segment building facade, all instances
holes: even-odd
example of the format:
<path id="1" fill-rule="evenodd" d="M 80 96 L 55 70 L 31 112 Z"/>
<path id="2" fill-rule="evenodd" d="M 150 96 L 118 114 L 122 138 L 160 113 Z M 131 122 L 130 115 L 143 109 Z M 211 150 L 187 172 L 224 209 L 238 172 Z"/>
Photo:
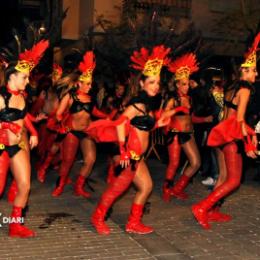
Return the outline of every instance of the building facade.
<path id="1" fill-rule="evenodd" d="M 78 39 L 88 32 L 89 28 L 93 29 L 95 33 L 103 33 L 103 28 L 97 25 L 97 20 L 101 17 L 105 20 L 109 21 L 114 25 L 119 25 L 122 21 L 133 18 L 142 23 L 142 18 L 145 13 L 155 10 L 158 12 L 160 17 L 169 22 L 173 20 L 179 25 L 176 26 L 177 34 L 186 29 L 192 22 L 197 29 L 201 31 L 204 41 L 212 45 L 217 55 L 241 55 L 245 47 L 245 42 L 248 35 L 248 28 L 255 29 L 259 21 L 260 5 L 260 1 L 254 0 L 213 0 L 138 0 L 79 0 L 63 0 L 63 9 L 69 8 L 67 18 L 64 20 L 62 28 L 62 37 L 65 39 Z"/>

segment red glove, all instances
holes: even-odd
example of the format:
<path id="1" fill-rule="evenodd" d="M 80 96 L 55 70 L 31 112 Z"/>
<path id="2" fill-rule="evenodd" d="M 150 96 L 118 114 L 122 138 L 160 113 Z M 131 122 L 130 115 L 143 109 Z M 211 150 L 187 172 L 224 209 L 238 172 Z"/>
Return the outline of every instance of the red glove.
<path id="1" fill-rule="evenodd" d="M 182 112 L 186 114 L 189 114 L 190 110 L 186 107 L 182 106 L 179 106 L 175 108 L 175 113 Z"/>
<path id="2" fill-rule="evenodd" d="M 47 121 L 47 128 L 51 130 L 54 130 L 55 131 L 57 127 L 57 123 L 58 125 L 56 118 L 54 117 L 50 117 Z"/>
<path id="3" fill-rule="evenodd" d="M 243 140 L 244 142 L 245 152 L 254 151 L 256 151 L 256 146 L 253 144 L 251 139 L 249 135 L 248 135 L 246 136 L 245 136 Z"/>
<path id="4" fill-rule="evenodd" d="M 70 130 L 70 128 L 65 126 L 63 123 L 59 123 L 57 131 L 61 134 L 67 134 Z"/>
<path id="5" fill-rule="evenodd" d="M 37 121 L 36 117 L 29 113 L 27 113 L 26 116 L 27 117 L 29 118 L 31 122 L 37 122 Z"/>
<path id="6" fill-rule="evenodd" d="M 256 135 L 256 134 L 255 130 L 250 127 L 247 125 L 246 126 L 247 134 L 252 136 L 255 135 Z"/>
<path id="7" fill-rule="evenodd" d="M 59 123 L 63 118 L 63 115 L 57 114 L 56 113 L 56 118 Z"/>
<path id="8" fill-rule="evenodd" d="M 109 115 L 109 119 L 112 120 L 114 118 L 118 111 L 117 109 L 113 109 Z"/>
<path id="9" fill-rule="evenodd" d="M 155 120 L 158 120 L 161 116 L 163 111 L 164 110 L 161 109 L 157 110 L 154 112 Z"/>
<path id="10" fill-rule="evenodd" d="M 129 160 L 130 158 L 130 152 L 126 149 L 126 145 L 125 142 L 119 142 L 120 156 L 120 160 Z"/>
<path id="11" fill-rule="evenodd" d="M 0 128 L 3 129 L 7 129 L 11 131 L 15 134 L 18 134 L 21 130 L 21 126 L 15 123 L 11 122 L 4 122 L 0 123 Z"/>
<path id="12" fill-rule="evenodd" d="M 38 134 L 37 131 L 33 125 L 30 119 L 30 115 L 29 117 L 27 113 L 24 119 L 25 125 L 25 126 L 28 130 L 29 131 L 31 136 L 37 136 L 38 138 Z"/>
<path id="13" fill-rule="evenodd" d="M 92 115 L 98 118 L 102 118 L 100 119 L 104 118 L 108 118 L 109 116 L 109 115 L 100 110 L 95 106 L 92 111 Z"/>

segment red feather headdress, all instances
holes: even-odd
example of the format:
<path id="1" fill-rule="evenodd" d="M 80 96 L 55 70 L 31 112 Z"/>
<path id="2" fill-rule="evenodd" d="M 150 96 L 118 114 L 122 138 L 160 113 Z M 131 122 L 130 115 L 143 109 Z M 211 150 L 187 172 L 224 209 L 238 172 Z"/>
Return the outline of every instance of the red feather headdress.
<path id="1" fill-rule="evenodd" d="M 32 70 L 39 62 L 45 51 L 48 47 L 49 45 L 49 41 L 47 40 L 41 40 L 41 41 L 34 45 L 31 50 L 27 50 L 24 52 L 19 54 L 19 59 L 17 64 L 15 67 L 16 70 L 22 72 L 27 72 L 25 73 L 32 71 Z"/>
<path id="2" fill-rule="evenodd" d="M 95 59 L 95 55 L 94 55 L 93 51 L 87 51 L 84 56 L 83 59 L 83 61 L 79 64 L 78 68 L 82 73 L 79 78 L 80 81 L 88 81 L 92 80 L 92 74 L 94 69 L 96 65 Z"/>
<path id="3" fill-rule="evenodd" d="M 53 74 L 56 75 L 61 75 L 63 71 L 62 67 L 58 64 L 56 63 L 54 63 L 53 66 Z"/>
<path id="4" fill-rule="evenodd" d="M 169 52 L 170 52 L 170 48 L 167 48 L 163 45 L 158 45 L 160 46 L 155 46 L 152 51 L 151 55 L 149 55 L 149 51 L 145 48 L 141 48 L 139 52 L 138 51 L 134 51 L 132 56 L 130 57 L 133 64 L 130 66 L 138 70 L 142 71 L 143 75 L 148 76 L 152 76 L 159 75 L 163 65 L 165 65 L 168 63 L 168 59 L 166 57 Z"/>
<path id="5" fill-rule="evenodd" d="M 188 79 L 190 75 L 194 72 L 198 71 L 199 69 L 196 58 L 195 54 L 191 53 L 188 53 L 178 58 L 174 61 L 169 62 L 168 67 L 169 71 L 173 73 L 175 73 L 175 80 L 186 79 Z"/>
<path id="6" fill-rule="evenodd" d="M 247 68 L 250 67 L 256 67 L 256 53 L 258 49 L 257 48 L 260 41 L 260 31 L 255 38 L 253 43 L 251 47 L 245 55 L 245 60 L 243 64 L 241 64 L 241 67 Z"/>

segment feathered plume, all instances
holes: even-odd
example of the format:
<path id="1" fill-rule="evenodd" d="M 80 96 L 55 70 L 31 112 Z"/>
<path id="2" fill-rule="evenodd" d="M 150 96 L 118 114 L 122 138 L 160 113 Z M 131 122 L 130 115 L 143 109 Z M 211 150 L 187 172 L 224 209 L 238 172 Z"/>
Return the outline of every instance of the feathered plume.
<path id="1" fill-rule="evenodd" d="M 62 74 L 63 70 L 61 66 L 59 64 L 55 63 L 53 65 L 53 72 L 55 73 Z"/>
<path id="2" fill-rule="evenodd" d="M 93 71 L 96 65 L 95 59 L 95 55 L 94 55 L 93 51 L 87 51 L 84 56 L 82 62 L 80 62 L 78 69 L 83 73 L 88 72 L 86 71 L 91 70 Z"/>
<path id="3" fill-rule="evenodd" d="M 169 61 L 166 57 L 170 51 L 170 48 L 167 48 L 163 45 L 158 45 L 160 46 L 155 46 L 152 51 L 151 55 L 149 55 L 149 51 L 145 48 L 141 48 L 139 52 L 138 51 L 134 51 L 132 56 L 130 58 L 133 63 L 134 64 L 130 65 L 132 67 L 138 70 L 141 70 L 144 75 L 147 76 L 152 76 L 159 75 L 163 65 L 167 65 Z"/>
<path id="4" fill-rule="evenodd" d="M 93 51 L 87 51 L 84 56 L 83 59 L 83 61 L 79 64 L 78 68 L 82 73 L 80 77 L 79 78 L 80 81 L 87 81 L 92 79 L 92 73 L 96 65 L 95 59 L 95 55 L 94 55 Z"/>
<path id="5" fill-rule="evenodd" d="M 27 50 L 24 52 L 19 54 L 19 59 L 17 64 L 15 67 L 16 70 L 25 73 L 30 73 L 34 67 L 38 64 L 45 51 L 48 47 L 49 45 L 49 41 L 47 40 L 41 40 L 41 41 L 34 45 L 31 50 Z"/>
<path id="6" fill-rule="evenodd" d="M 255 38 L 251 48 L 248 51 L 245 55 L 245 60 L 243 64 L 241 64 L 241 67 L 247 68 L 250 67 L 256 67 L 256 54 L 259 42 L 260 42 L 260 31 Z"/>
<path id="7" fill-rule="evenodd" d="M 26 61 L 33 64 L 33 66 L 36 66 L 39 62 L 45 51 L 49 46 L 49 41 L 47 40 L 41 40 L 41 41 L 34 45 L 31 50 L 27 50 L 24 52 L 19 54 L 19 60 Z"/>
<path id="8" fill-rule="evenodd" d="M 173 73 L 175 73 L 175 79 L 177 80 L 185 78 L 189 78 L 190 74 L 191 74 L 199 70 L 195 54 L 191 53 L 186 53 L 188 54 L 185 54 L 179 58 L 178 57 L 175 61 L 169 62 L 168 67 L 169 71 Z"/>
<path id="9" fill-rule="evenodd" d="M 258 50 L 258 46 L 260 41 L 260 31 L 256 36 L 253 43 L 251 47 L 245 55 L 245 59 L 246 58 L 252 53 L 257 51 Z"/>

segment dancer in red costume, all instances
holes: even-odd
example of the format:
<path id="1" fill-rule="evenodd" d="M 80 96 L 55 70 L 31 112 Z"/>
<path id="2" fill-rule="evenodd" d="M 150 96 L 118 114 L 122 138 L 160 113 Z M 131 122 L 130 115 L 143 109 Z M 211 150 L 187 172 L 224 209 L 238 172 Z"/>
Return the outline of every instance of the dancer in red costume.
<path id="1" fill-rule="evenodd" d="M 190 98 L 187 94 L 189 89 L 189 76 L 191 74 L 199 69 L 197 65 L 195 54 L 189 53 L 179 58 L 175 61 L 169 63 L 168 67 L 171 72 L 175 74 L 176 91 L 171 96 L 166 106 L 165 110 L 173 113 L 170 125 L 165 129 L 168 133 L 168 148 L 169 162 L 166 173 L 163 189 L 163 201 L 169 201 L 171 196 L 181 199 L 187 199 L 188 195 L 184 191 L 189 182 L 190 178 L 196 173 L 200 166 L 200 155 L 194 138 L 192 120 L 199 122 L 205 122 L 209 118 L 192 117 L 190 113 L 191 105 Z M 182 148 L 188 158 L 189 164 L 185 169 L 183 173 L 173 187 L 173 180 L 179 165 L 181 150 Z"/>
<path id="2" fill-rule="evenodd" d="M 5 75 L 6 87 L 1 88 L 0 105 L 0 118 L 2 131 L 1 136 L 2 141 L 1 145 L 2 151 L 0 168 L 1 168 L 0 188 L 4 186 L 9 163 L 18 188 L 18 192 L 13 204 L 13 208 L 11 217 L 13 222 L 9 226 L 9 236 L 14 237 L 30 237 L 35 236 L 35 232 L 22 225 L 20 221 L 22 214 L 22 210 L 25 206 L 27 202 L 30 188 L 30 162 L 28 153 L 25 149 L 25 145 L 22 141 L 22 134 L 23 126 L 29 127 L 30 122 L 26 114 L 26 105 L 25 98 L 23 94 L 25 88 L 29 81 L 29 74 L 32 69 L 39 61 L 43 53 L 49 45 L 48 41 L 42 40 L 31 49 L 20 54 L 18 62 L 12 63 L 9 64 L 5 71 Z M 34 135 L 29 141 L 31 148 L 36 144 L 36 139 Z"/>
<path id="3" fill-rule="evenodd" d="M 38 122 L 45 118 L 45 115 L 41 114 L 36 118 L 31 115 L 32 114 L 27 113 L 24 119 L 24 127 L 22 131 L 21 141 L 24 145 L 23 149 L 27 152 L 29 160 L 30 160 L 30 150 L 38 145 L 38 133 L 33 124 L 33 122 Z M 18 188 L 17 183 L 15 179 L 13 179 L 7 194 L 8 201 L 11 205 L 13 203 L 18 192 Z M 28 139 L 28 135 L 27 130 L 28 130 L 30 135 L 30 139 Z"/>
<path id="4" fill-rule="evenodd" d="M 59 144 L 58 146 L 53 145 L 57 136 L 57 132 L 48 128 L 46 122 L 41 124 L 39 129 L 40 137 L 38 148 L 39 160 L 37 164 L 37 178 L 42 184 L 45 180 L 47 170 L 51 162 L 56 155 L 59 148 Z M 57 84 L 61 78 L 62 74 L 62 68 L 57 64 L 53 64 L 52 81 L 52 85 L 47 92 L 43 92 L 44 99 L 41 95 L 38 99 L 43 99 L 42 104 L 41 110 L 36 113 L 42 112 L 48 116 L 47 122 L 56 118 L 56 112 L 59 105 L 59 93 Z"/>
<path id="5" fill-rule="evenodd" d="M 49 118 L 55 116 L 56 112 L 59 102 L 59 97 L 57 87 L 57 82 L 61 79 L 62 75 L 62 67 L 57 64 L 53 64 L 53 70 L 51 75 L 52 81 L 52 85 L 46 90 L 48 91 L 42 91 L 35 103 L 42 103 L 42 107 L 35 113 L 38 114 L 41 112 L 47 115 Z M 46 155 L 48 148 L 51 147 L 56 135 L 55 133 L 52 133 L 47 129 L 46 124 L 41 124 L 39 130 L 39 134 L 40 138 L 38 148 L 39 160 L 41 163 L 44 159 Z"/>
<path id="6" fill-rule="evenodd" d="M 104 221 L 107 212 L 117 198 L 125 192 L 132 182 L 137 186 L 137 192 L 134 199 L 126 228 L 126 232 L 141 234 L 145 234 L 153 232 L 153 228 L 145 225 L 141 221 L 144 205 L 152 189 L 152 180 L 145 162 L 142 157 L 148 147 L 149 139 L 149 133 L 155 126 L 155 120 L 149 108 L 149 100 L 158 93 L 160 86 L 160 72 L 162 67 L 165 62 L 165 57 L 170 51 L 163 46 L 154 47 L 151 56 L 146 48 L 142 48 L 139 52 L 135 51 L 131 59 L 134 63 L 133 68 L 143 71 L 140 80 L 141 91 L 137 97 L 132 98 L 120 118 L 115 121 L 103 120 L 96 121 L 87 131 L 96 136 L 97 141 L 117 141 L 119 145 L 121 172 L 119 176 L 111 182 L 103 194 L 91 218 L 91 222 L 99 234 L 109 235 L 110 230 Z M 163 126 L 167 124 L 162 117 L 157 121 L 157 126 Z"/>
<path id="7" fill-rule="evenodd" d="M 92 82 L 92 74 L 95 67 L 95 59 L 93 51 L 88 51 L 84 56 L 83 60 L 79 65 L 79 69 L 82 74 L 78 77 L 77 88 L 72 90 L 72 91 L 64 96 L 60 103 L 56 113 L 56 119 L 69 131 L 63 136 L 62 147 L 62 162 L 59 171 L 60 180 L 58 185 L 52 193 L 52 196 L 56 197 L 61 195 L 67 182 L 69 173 L 75 159 L 78 147 L 80 145 L 83 156 L 84 163 L 80 170 L 77 180 L 74 187 L 74 195 L 78 196 L 82 196 L 86 198 L 90 198 L 90 193 L 85 191 L 84 188 L 85 181 L 91 172 L 91 171 L 96 159 L 96 149 L 94 141 L 82 130 L 85 130 L 91 121 L 91 114 L 100 118 L 104 118 L 108 117 L 94 106 L 90 96 L 88 94 L 91 88 Z"/>
<path id="8" fill-rule="evenodd" d="M 55 160 L 59 162 L 62 158 L 62 142 L 66 135 L 69 129 L 60 122 L 57 125 L 56 114 L 57 110 L 54 109 L 47 121 L 46 128 L 51 134 L 50 139 L 44 143 L 48 143 L 48 147 L 43 147 L 44 149 L 48 148 L 45 154 L 44 160 L 39 162 L 37 169 L 37 175 L 39 182 L 43 183 L 46 177 L 46 173 L 49 167 Z M 80 75 L 72 73 L 62 78 L 57 82 L 57 86 L 56 90 L 58 90 L 57 95 L 58 93 L 59 102 L 71 89 L 71 93 L 73 92 L 72 90 L 77 83 L 78 76 Z M 69 115 L 68 111 L 65 111 L 62 121 L 66 120 Z M 66 184 L 71 184 L 72 180 L 68 176 Z"/>
<path id="9" fill-rule="evenodd" d="M 256 147 L 257 141 L 255 132 L 246 124 L 245 119 L 246 109 L 252 93 L 252 83 L 254 83 L 257 75 L 256 66 L 256 52 L 258 44 L 260 40 L 260 32 L 256 37 L 252 47 L 251 47 L 246 55 L 245 62 L 241 65 L 240 72 L 241 73 L 240 80 L 233 86 L 229 89 L 225 95 L 224 108 L 224 114 L 223 121 L 213 128 L 208 139 L 208 146 L 219 147 L 223 150 L 226 169 L 226 177 L 221 173 L 221 181 L 218 181 L 216 186 L 211 194 L 200 202 L 192 206 L 192 211 L 195 218 L 204 229 L 210 229 L 209 221 L 227 221 L 231 220 L 231 216 L 220 213 L 218 207 L 214 208 L 220 200 L 224 198 L 237 188 L 239 187 L 242 173 L 242 158 L 239 144 L 243 139 L 246 155 L 252 158 L 256 158 Z"/>

